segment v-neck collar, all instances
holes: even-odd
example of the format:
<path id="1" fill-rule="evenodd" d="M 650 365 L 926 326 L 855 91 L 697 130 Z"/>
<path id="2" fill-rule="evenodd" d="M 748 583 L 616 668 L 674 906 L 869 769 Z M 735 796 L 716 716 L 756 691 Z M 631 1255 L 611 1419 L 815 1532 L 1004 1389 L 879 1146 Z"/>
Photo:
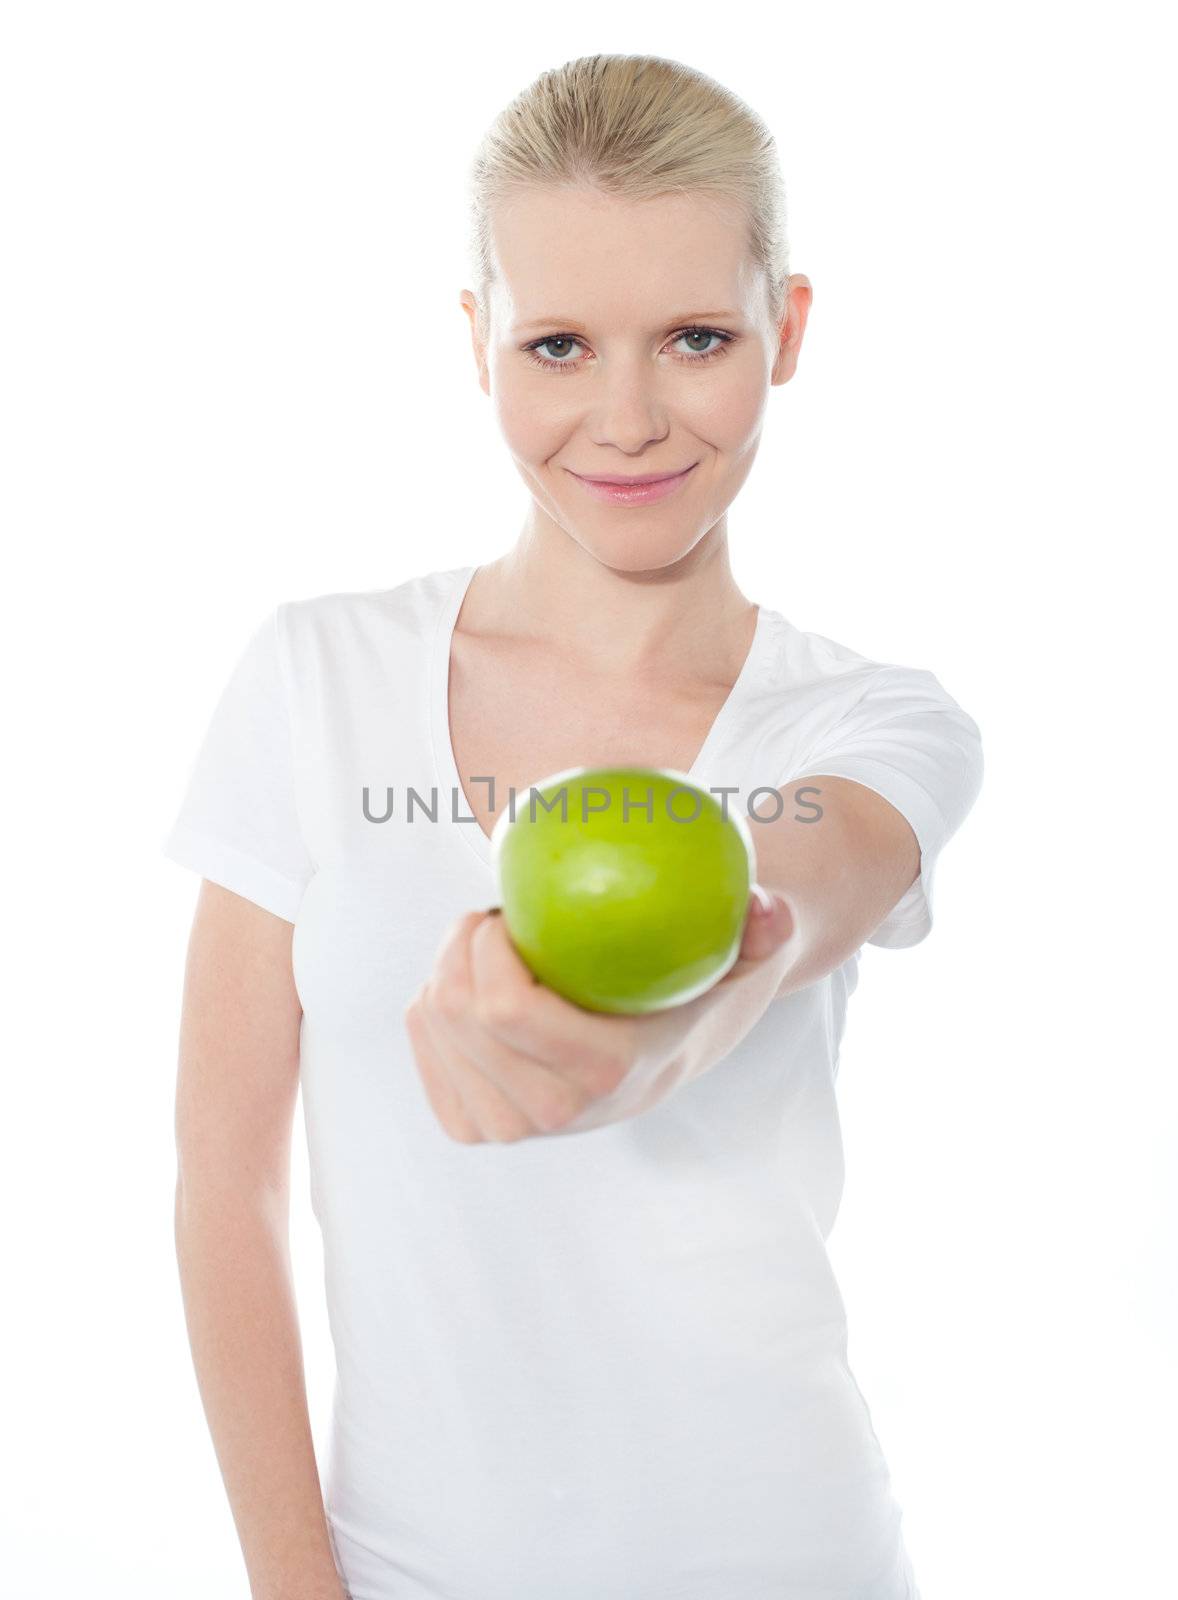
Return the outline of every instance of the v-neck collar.
<path id="1" fill-rule="evenodd" d="M 431 644 L 429 681 L 430 725 L 435 774 L 438 779 L 443 818 L 460 816 L 462 809 L 468 807 L 454 755 L 449 716 L 449 674 L 452 643 L 457 617 L 479 564 L 452 569 L 450 588 L 439 608 Z M 756 680 L 768 632 L 766 607 L 758 605 L 756 627 L 745 661 L 729 693 L 712 722 L 691 767 L 683 775 L 693 783 L 706 789 L 705 773 Z M 469 849 L 489 869 L 493 867 L 492 841 L 473 814 L 455 824 Z"/>

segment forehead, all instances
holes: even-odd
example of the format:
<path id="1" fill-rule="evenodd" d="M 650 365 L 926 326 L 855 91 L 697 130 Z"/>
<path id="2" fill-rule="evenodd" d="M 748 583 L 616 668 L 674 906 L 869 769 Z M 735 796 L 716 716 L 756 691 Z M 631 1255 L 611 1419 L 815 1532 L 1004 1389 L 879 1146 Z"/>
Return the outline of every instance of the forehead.
<path id="1" fill-rule="evenodd" d="M 670 314 L 697 308 L 749 310 L 758 291 L 745 218 L 738 204 L 727 196 L 677 194 L 637 200 L 581 189 L 528 188 L 495 206 L 491 218 L 491 233 L 498 275 L 493 290 L 499 315 L 515 325 L 557 315 L 646 330 Z"/>

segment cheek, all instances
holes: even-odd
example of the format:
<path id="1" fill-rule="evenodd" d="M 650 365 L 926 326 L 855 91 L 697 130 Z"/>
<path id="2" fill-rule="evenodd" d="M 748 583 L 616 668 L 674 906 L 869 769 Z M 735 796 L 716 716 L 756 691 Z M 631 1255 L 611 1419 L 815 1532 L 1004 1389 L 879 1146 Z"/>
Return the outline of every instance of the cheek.
<path id="1" fill-rule="evenodd" d="M 685 426 L 719 450 L 735 454 L 758 434 L 763 424 L 766 406 L 766 387 L 759 373 L 755 379 L 746 372 L 736 371 L 700 380 L 698 389 L 684 399 L 679 415 Z"/>
<path id="2" fill-rule="evenodd" d="M 497 425 L 512 453 L 523 458 L 543 457 L 567 434 L 570 421 L 575 418 L 575 407 L 569 402 L 562 403 L 561 395 L 549 392 L 564 382 L 575 384 L 576 380 L 557 378 L 542 391 L 529 381 L 492 383 L 491 397 Z"/>

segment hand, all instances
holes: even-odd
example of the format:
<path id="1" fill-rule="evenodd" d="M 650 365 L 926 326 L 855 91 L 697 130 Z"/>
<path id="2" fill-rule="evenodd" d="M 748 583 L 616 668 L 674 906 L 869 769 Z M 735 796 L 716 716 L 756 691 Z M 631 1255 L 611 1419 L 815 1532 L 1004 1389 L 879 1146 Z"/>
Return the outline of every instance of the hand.
<path id="1" fill-rule="evenodd" d="M 432 974 L 405 1009 L 405 1024 L 432 1112 L 450 1137 L 461 1143 L 512 1142 L 537 1135 L 584 1131 L 635 1115 L 669 1094 L 684 1075 L 683 1043 L 705 1008 L 782 944 L 792 930 L 792 919 L 781 896 L 773 896 L 775 910 L 765 918 L 747 914 L 740 954 L 732 969 L 706 993 L 680 1006 L 645 1015 L 615 1015 L 588 1011 L 552 991 L 535 978 L 512 945 L 498 908 L 467 913 L 452 924 L 441 944 Z M 762 891 L 755 887 L 749 908 Z"/>

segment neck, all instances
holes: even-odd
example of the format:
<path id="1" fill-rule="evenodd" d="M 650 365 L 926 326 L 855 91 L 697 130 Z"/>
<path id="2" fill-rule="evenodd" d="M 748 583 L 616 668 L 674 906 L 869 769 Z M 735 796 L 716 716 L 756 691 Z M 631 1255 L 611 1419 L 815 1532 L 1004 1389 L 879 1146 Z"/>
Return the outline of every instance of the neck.
<path id="1" fill-rule="evenodd" d="M 707 683 L 730 682 L 747 654 L 756 608 L 738 589 L 729 566 L 726 525 L 722 518 L 686 555 L 662 567 L 623 570 L 607 566 L 547 518 L 529 522 L 510 551 L 476 571 L 463 606 L 463 626 L 470 631 L 527 639 L 559 652 L 564 660 L 599 678 L 695 679 Z"/>

